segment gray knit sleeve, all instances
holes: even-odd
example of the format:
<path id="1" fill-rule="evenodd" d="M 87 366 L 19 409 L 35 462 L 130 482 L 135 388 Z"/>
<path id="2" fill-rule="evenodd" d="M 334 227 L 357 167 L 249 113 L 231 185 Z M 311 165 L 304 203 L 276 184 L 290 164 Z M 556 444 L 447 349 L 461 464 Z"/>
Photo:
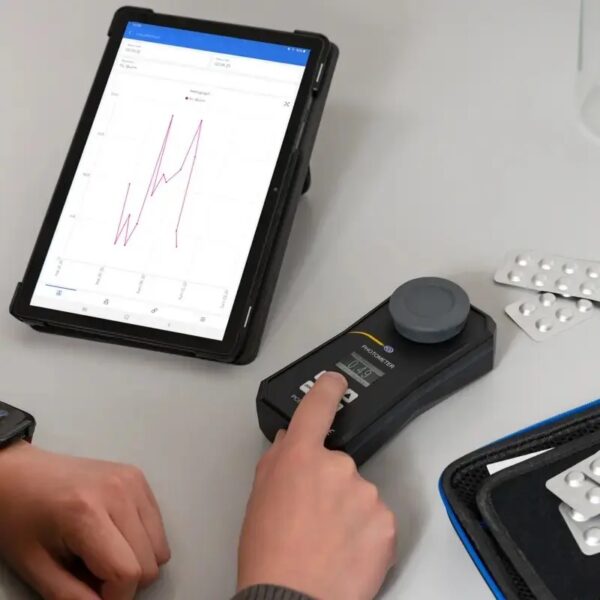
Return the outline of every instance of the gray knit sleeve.
<path id="1" fill-rule="evenodd" d="M 301 593 L 282 587 L 270 585 L 256 585 L 239 592 L 232 600 L 314 600 L 314 599 Z"/>

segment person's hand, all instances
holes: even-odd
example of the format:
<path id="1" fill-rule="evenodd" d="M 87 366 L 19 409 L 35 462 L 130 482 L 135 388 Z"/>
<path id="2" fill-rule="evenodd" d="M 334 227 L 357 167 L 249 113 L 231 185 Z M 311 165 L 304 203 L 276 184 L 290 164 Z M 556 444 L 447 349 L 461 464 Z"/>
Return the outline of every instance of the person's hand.
<path id="1" fill-rule="evenodd" d="M 139 587 L 145 586 L 157 578 L 160 566 L 169 560 L 170 554 L 158 505 L 142 473 L 136 468 L 107 462 L 63 456 L 46 452 L 22 441 L 0 451 L 0 556 L 46 600 L 131 600 Z"/>
<path id="2" fill-rule="evenodd" d="M 321 600 L 367 600 L 375 596 L 395 558 L 395 517 L 379 498 L 377 488 L 359 475 L 352 459 L 344 453 L 327 450 L 324 443 L 347 383 L 341 374 L 328 373 L 321 376 L 299 405 L 287 431 L 280 431 L 273 445 L 259 461 L 240 539 L 238 563 L 238 591 L 257 584 L 271 584 L 290 588 Z"/>

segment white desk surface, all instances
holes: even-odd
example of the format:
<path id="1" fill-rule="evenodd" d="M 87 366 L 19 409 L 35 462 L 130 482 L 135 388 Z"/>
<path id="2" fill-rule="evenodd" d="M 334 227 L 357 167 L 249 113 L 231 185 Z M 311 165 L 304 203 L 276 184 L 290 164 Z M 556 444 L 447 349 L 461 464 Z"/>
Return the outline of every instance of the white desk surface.
<path id="1" fill-rule="evenodd" d="M 141 596 L 146 599 L 228 598 L 235 586 L 236 541 L 256 462 L 266 446 L 257 425 L 254 401 L 258 381 L 362 315 L 408 277 L 437 274 L 455 279 L 498 323 L 497 369 L 418 419 L 366 464 L 361 472 L 378 485 L 399 521 L 399 563 L 381 598 L 486 598 L 490 595 L 451 527 L 437 493 L 437 480 L 444 467 L 455 458 L 516 429 L 600 396 L 600 318 L 537 346 L 504 317 L 503 307 L 523 292 L 493 285 L 491 275 L 508 250 L 527 246 L 574 256 L 600 259 L 600 148 L 581 133 L 574 104 L 578 3 L 555 0 L 438 0 L 320 1 L 231 0 L 227 2 L 149 1 L 145 4 L 163 12 L 291 30 L 295 28 L 322 31 L 341 46 L 341 57 L 312 161 L 313 187 L 299 208 L 258 360 L 247 366 L 226 366 L 180 357 L 40 334 L 11 318 L 7 309 L 14 287 L 22 275 L 99 60 L 116 0 L 4 0 L 0 6 L 0 221 L 0 305 L 0 398 L 33 412 L 40 423 L 36 443 L 55 450 L 135 463 L 144 469 L 162 505 L 174 555 L 159 584 Z M 19 600 L 31 596 L 4 570 L 0 570 L 0 600 Z"/>

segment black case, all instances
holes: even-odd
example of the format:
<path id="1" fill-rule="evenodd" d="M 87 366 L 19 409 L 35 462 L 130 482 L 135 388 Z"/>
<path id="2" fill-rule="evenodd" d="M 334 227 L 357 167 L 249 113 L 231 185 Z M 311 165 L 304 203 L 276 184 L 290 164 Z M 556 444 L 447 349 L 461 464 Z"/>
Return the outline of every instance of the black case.
<path id="1" fill-rule="evenodd" d="M 440 479 L 439 490 L 451 522 L 470 556 L 496 598 L 510 600 L 551 599 L 555 597 L 523 548 L 516 544 L 505 523 L 498 515 L 491 499 L 493 491 L 506 482 L 525 475 L 531 475 L 559 461 L 567 468 L 585 456 L 590 455 L 600 447 L 600 399 L 522 430 L 458 459 L 445 469 Z M 487 470 L 488 464 L 536 452 L 543 450 L 550 451 L 492 475 Z M 568 532 L 563 522 L 546 548 L 550 556 L 558 548 L 564 549 Z M 568 552 L 575 548 L 575 542 L 569 539 Z M 559 501 L 547 493 L 556 508 Z M 565 576 L 577 579 L 574 571 Z M 582 566 L 586 558 L 582 553 L 580 560 Z M 596 583 L 596 591 L 600 580 L 600 570 Z"/>
<path id="2" fill-rule="evenodd" d="M 257 356 L 266 321 L 300 197 L 307 192 L 311 184 L 310 159 L 339 54 L 339 48 L 322 35 L 295 29 L 294 33 L 320 37 L 327 42 L 328 50 L 318 84 L 312 89 L 313 97 L 297 149 L 289 160 L 284 186 L 280 193 L 286 198 L 281 204 L 280 214 L 274 216 L 263 251 L 266 260 L 261 261 L 261 269 L 256 274 L 253 285 L 256 290 L 256 301 L 249 316 L 245 337 L 240 351 L 234 356 L 225 356 L 196 352 L 171 346 L 165 347 L 153 343 L 140 341 L 115 334 L 107 334 L 103 332 L 55 326 L 48 323 L 25 321 L 33 328 L 39 331 L 98 341 L 154 350 L 237 364 L 248 364 Z M 18 283 L 10 307 L 10 313 L 18 319 L 24 320 L 14 311 L 22 286 Z M 125 7 L 121 10 L 134 11 L 142 15 L 154 12 L 148 9 Z M 112 24 L 107 35 L 113 34 Z"/>

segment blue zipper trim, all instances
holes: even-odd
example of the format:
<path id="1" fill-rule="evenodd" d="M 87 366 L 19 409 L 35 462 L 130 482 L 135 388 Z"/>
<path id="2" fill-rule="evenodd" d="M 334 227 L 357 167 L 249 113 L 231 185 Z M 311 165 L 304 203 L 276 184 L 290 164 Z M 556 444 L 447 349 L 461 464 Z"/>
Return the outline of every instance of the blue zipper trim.
<path id="1" fill-rule="evenodd" d="M 440 476 L 438 488 L 442 501 L 446 509 L 450 521 L 462 543 L 474 564 L 497 600 L 507 600 L 498 585 L 477 552 L 467 534 L 458 520 L 452 508 L 442 487 L 442 480 Z"/>

